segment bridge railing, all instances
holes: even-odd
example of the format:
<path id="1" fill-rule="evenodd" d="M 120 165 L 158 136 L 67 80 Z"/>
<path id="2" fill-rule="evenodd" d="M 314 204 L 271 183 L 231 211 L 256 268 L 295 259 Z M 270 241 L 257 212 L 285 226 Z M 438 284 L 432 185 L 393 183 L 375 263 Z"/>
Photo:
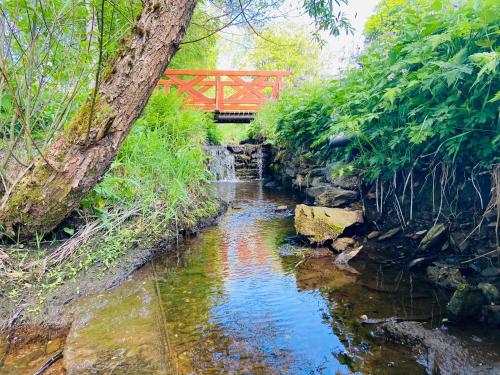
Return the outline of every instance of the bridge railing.
<path id="1" fill-rule="evenodd" d="M 158 82 L 158 86 L 162 87 L 165 92 L 170 92 L 174 86 L 179 94 L 185 94 L 187 102 L 186 107 L 202 109 L 207 111 L 224 113 L 225 112 L 257 112 L 268 100 L 277 98 L 283 85 L 283 78 L 291 74 L 289 71 L 254 71 L 192 70 L 172 69 L 165 71 L 164 77 Z"/>

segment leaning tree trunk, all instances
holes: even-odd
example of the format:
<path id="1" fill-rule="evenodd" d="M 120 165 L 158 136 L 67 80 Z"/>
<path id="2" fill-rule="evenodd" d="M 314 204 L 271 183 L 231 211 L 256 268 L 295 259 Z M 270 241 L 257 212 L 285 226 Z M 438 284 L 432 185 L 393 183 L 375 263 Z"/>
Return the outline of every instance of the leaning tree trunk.
<path id="1" fill-rule="evenodd" d="M 97 91 L 97 95 L 91 95 L 55 142 L 49 146 L 46 152 L 9 192 L 5 193 L 0 204 L 0 223 L 8 234 L 19 234 L 25 238 L 51 231 L 78 206 L 83 197 L 97 184 L 110 165 L 131 127 L 145 106 L 151 93 L 177 49 L 190 21 L 197 0 L 144 0 L 142 13 L 124 44 L 113 60 L 103 69 Z"/>

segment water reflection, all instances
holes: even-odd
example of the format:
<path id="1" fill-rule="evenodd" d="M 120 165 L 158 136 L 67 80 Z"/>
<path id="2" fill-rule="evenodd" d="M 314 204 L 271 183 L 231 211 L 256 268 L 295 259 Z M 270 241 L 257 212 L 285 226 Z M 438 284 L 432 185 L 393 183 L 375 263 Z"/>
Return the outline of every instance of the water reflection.
<path id="1" fill-rule="evenodd" d="M 231 187 L 226 184 L 222 188 L 226 197 L 236 196 L 240 199 L 215 228 L 207 230 L 184 246 L 186 268 L 166 273 L 161 282 L 161 290 L 173 351 L 180 374 L 200 371 L 262 373 L 323 373 L 348 372 L 348 367 L 340 363 L 333 354 L 342 352 L 346 349 L 324 318 L 330 308 L 317 290 L 308 291 L 298 288 L 294 272 L 290 269 L 285 269 L 282 260 L 276 250 L 285 237 L 294 233 L 293 220 L 289 213 L 276 213 L 276 206 L 293 203 L 281 197 L 268 197 L 262 189 L 262 184 L 236 184 Z"/>
<path id="2" fill-rule="evenodd" d="M 75 319 L 65 343 L 63 364 L 69 374 L 96 373 L 149 374 L 303 374 L 378 373 L 382 374 L 423 373 L 424 369 L 418 364 L 407 348 L 386 343 L 371 336 L 372 327 L 360 325 L 358 319 L 362 314 L 373 318 L 399 317 L 433 319 L 438 323 L 440 316 L 440 300 L 432 288 L 414 275 L 401 272 L 401 265 L 390 266 L 383 263 L 387 255 L 368 245 L 349 267 L 342 269 L 335 266 L 329 258 L 304 260 L 292 255 L 280 255 L 279 249 L 287 237 L 294 234 L 292 211 L 295 203 L 293 196 L 264 188 L 261 182 L 222 184 L 217 187 L 222 197 L 233 202 L 217 226 L 206 229 L 198 237 L 185 241 L 178 250 L 179 257 L 167 256 L 145 267 L 124 284 L 102 294 L 81 299 L 73 307 Z M 19 351 L 10 355 L 0 366 L 0 374 L 26 374 L 25 363 L 32 360 Z M 37 366 L 45 360 L 46 351 L 35 358 Z M 291 210 L 277 212 L 276 207 L 286 204 Z"/>

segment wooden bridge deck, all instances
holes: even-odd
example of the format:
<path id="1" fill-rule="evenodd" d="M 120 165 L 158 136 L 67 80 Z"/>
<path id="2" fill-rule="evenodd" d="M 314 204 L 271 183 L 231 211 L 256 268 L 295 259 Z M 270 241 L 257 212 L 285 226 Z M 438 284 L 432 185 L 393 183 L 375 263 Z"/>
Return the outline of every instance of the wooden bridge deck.
<path id="1" fill-rule="evenodd" d="M 195 108 L 215 113 L 216 122 L 249 122 L 268 100 L 278 99 L 283 83 L 283 78 L 291 74 L 287 71 L 237 71 L 215 70 L 195 70 L 174 69 L 165 71 L 164 76 L 157 84 L 166 92 L 170 92 L 174 88 L 178 94 L 186 96 L 186 108 Z"/>

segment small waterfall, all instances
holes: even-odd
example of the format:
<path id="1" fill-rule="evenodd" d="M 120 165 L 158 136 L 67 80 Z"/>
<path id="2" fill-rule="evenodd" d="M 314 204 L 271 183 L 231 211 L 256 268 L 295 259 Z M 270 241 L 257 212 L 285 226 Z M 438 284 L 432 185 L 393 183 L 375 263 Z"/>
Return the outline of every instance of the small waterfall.
<path id="1" fill-rule="evenodd" d="M 258 147 L 257 149 L 256 156 L 256 160 L 258 172 L 258 179 L 261 180 L 263 179 L 263 154 L 262 147 Z"/>
<path id="2" fill-rule="evenodd" d="M 211 146 L 204 147 L 205 152 L 208 157 L 208 169 L 218 181 L 235 181 L 263 179 L 268 172 L 268 168 L 270 161 L 270 146 L 262 145 L 245 144 L 241 145 L 231 145 Z"/>
<path id="3" fill-rule="evenodd" d="M 209 157 L 208 165 L 208 169 L 214 176 L 218 181 L 237 181 L 235 163 L 235 157 L 228 149 L 224 144 L 220 146 L 209 146 L 205 147 L 205 151 Z"/>

